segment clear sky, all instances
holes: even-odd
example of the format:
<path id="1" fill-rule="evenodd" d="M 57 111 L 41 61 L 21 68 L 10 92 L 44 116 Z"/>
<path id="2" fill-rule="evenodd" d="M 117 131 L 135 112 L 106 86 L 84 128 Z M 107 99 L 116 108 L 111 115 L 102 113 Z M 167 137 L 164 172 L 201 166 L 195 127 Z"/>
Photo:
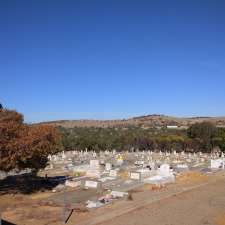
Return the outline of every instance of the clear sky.
<path id="1" fill-rule="evenodd" d="M 97 119 L 105 119 L 124 118 L 155 113 L 180 116 L 225 115 L 225 0 L 181 0 L 177 1 L 125 0 L 35 0 L 0 0 L 0 101 L 6 107 L 17 110 L 24 114 L 26 121 L 30 122 L 60 119 L 78 119 L 82 118 Z"/>

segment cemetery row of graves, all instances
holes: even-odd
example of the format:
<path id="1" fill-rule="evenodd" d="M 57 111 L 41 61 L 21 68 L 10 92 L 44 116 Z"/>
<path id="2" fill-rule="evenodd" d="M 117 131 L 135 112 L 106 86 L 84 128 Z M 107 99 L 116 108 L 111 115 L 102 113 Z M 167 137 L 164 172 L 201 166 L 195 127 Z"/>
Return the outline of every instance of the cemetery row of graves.
<path id="1" fill-rule="evenodd" d="M 48 165 L 41 173 L 46 176 L 59 176 L 63 174 L 65 176 L 58 185 L 51 190 L 53 194 L 47 199 L 61 205 L 65 204 L 71 207 L 77 207 L 83 205 L 88 208 L 94 208 L 103 206 L 117 199 L 124 198 L 128 198 L 131 190 L 141 187 L 146 184 L 149 184 L 158 186 L 176 183 L 176 179 L 183 173 L 190 171 L 197 171 L 204 174 L 213 173 L 219 170 L 223 172 L 225 164 L 224 153 L 202 153 L 168 152 L 162 152 L 144 151 L 132 152 L 124 151 L 119 153 L 115 151 L 106 151 L 97 152 L 93 151 L 70 151 L 59 153 L 55 155 L 49 155 L 49 161 Z"/>

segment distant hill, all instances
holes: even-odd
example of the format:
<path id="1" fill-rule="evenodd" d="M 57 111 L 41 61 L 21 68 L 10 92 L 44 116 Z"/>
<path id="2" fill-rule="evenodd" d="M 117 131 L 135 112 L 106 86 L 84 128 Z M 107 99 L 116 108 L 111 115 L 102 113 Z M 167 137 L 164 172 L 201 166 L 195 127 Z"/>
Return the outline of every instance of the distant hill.
<path id="1" fill-rule="evenodd" d="M 225 117 L 191 117 L 185 118 L 162 115 L 152 114 L 154 115 L 149 115 L 120 120 L 63 120 L 44 122 L 41 124 L 46 124 L 56 126 L 61 126 L 66 128 L 81 127 L 99 127 L 103 128 L 110 127 L 118 127 L 137 126 L 141 126 L 144 128 L 156 127 L 159 128 L 169 126 L 177 126 L 181 129 L 186 128 L 192 124 L 199 122 L 207 121 L 212 123 L 219 127 L 225 127 Z"/>

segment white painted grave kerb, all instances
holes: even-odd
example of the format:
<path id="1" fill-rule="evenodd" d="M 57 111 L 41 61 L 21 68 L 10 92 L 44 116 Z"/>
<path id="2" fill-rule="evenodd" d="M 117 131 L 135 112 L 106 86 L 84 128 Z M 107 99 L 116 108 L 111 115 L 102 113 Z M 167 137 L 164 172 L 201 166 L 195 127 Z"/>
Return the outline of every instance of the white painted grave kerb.
<path id="1" fill-rule="evenodd" d="M 130 178 L 134 180 L 140 180 L 141 178 L 141 174 L 137 172 L 130 172 Z"/>
<path id="2" fill-rule="evenodd" d="M 85 187 L 88 188 L 97 188 L 98 186 L 98 182 L 89 180 L 85 181 Z"/>

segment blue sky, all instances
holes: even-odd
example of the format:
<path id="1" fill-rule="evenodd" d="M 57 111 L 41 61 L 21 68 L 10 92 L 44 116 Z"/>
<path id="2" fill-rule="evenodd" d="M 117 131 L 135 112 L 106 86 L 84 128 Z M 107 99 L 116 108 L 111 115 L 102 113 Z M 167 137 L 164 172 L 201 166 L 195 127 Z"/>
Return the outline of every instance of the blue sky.
<path id="1" fill-rule="evenodd" d="M 179 116 L 225 115 L 225 0 L 178 1 L 106 0 L 70 0 L 0 0 L 0 25 L 1 29 L 0 40 L 0 100 L 6 108 L 16 109 L 24 114 L 26 122 L 31 122 L 62 119 L 78 119 L 82 118 L 97 119 L 105 119 L 124 118 L 155 113 Z"/>

